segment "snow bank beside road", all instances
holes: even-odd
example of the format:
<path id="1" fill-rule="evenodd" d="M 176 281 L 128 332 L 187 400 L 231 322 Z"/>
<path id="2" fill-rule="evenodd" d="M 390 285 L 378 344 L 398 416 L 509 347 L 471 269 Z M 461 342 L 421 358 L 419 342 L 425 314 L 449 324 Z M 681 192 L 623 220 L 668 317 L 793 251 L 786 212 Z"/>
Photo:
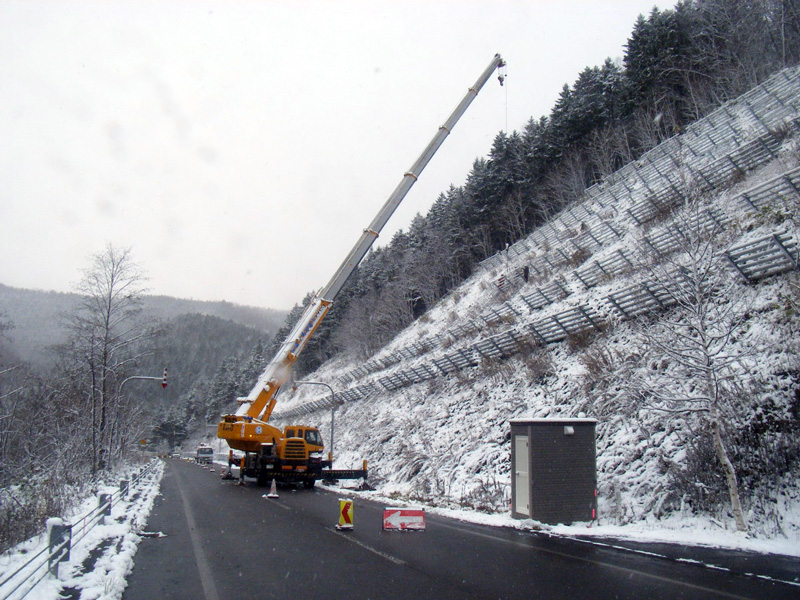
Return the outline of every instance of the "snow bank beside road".
<path id="1" fill-rule="evenodd" d="M 133 558 L 158 492 L 165 465 L 159 460 L 148 473 L 129 489 L 127 496 L 114 498 L 110 517 L 102 517 L 93 525 L 93 517 L 86 518 L 98 508 L 98 498 L 89 498 L 63 519 L 72 525 L 72 544 L 69 561 L 60 564 L 58 579 L 44 573 L 47 568 L 47 536 L 43 535 L 23 543 L 0 559 L 0 581 L 4 580 L 39 553 L 44 554 L 24 571 L 27 577 L 21 585 L 16 578 L 0 588 L 0 599 L 16 600 L 23 597 L 27 600 L 59 600 L 63 598 L 86 600 L 120 600 L 126 585 L 126 579 L 133 567 Z M 102 492 L 112 494 L 116 489 L 104 488 Z M 31 588 L 32 583 L 43 576 L 42 582 Z"/>
<path id="2" fill-rule="evenodd" d="M 559 536 L 587 538 L 611 538 L 636 542 L 673 544 L 691 547 L 707 547 L 800 557 L 800 537 L 781 539 L 760 539 L 724 528 L 719 522 L 708 516 L 675 515 L 663 519 L 620 525 L 606 524 L 607 518 L 593 523 L 580 523 L 569 525 L 548 525 L 530 520 L 520 520 L 512 518 L 510 512 L 490 514 L 466 509 L 445 508 L 418 502 L 411 502 L 385 496 L 377 492 L 362 492 L 338 486 L 328 488 L 335 489 L 337 493 L 361 497 L 391 506 L 421 507 L 429 513 L 481 525 L 527 530 L 544 531 Z M 800 511 L 800 503 L 794 508 Z"/>

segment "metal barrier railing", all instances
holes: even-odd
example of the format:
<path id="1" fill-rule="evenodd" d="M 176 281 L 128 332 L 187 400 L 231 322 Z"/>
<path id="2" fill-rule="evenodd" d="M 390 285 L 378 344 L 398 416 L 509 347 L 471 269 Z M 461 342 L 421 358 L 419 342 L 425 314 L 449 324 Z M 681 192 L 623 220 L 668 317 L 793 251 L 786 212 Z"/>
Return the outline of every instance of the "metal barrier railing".
<path id="1" fill-rule="evenodd" d="M 48 519 L 47 524 L 48 543 L 22 564 L 16 567 L 12 572 L 0 574 L 0 600 L 23 600 L 48 576 L 57 578 L 59 564 L 69 560 L 70 550 L 79 544 L 95 526 L 99 524 L 106 516 L 110 516 L 112 508 L 146 477 L 153 474 L 155 467 L 160 461 L 155 459 L 131 476 L 131 481 L 121 480 L 119 489 L 111 493 L 98 493 L 98 506 L 81 516 L 71 519 L 72 523 L 65 523 L 63 519 L 57 518 Z"/>

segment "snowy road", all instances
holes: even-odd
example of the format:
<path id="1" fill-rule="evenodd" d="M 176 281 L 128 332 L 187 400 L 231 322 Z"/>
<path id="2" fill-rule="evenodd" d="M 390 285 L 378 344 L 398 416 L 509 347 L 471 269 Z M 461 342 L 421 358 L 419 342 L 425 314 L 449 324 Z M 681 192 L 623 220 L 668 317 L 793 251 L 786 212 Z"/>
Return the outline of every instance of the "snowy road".
<path id="1" fill-rule="evenodd" d="M 142 540 L 123 600 L 177 599 L 322 598 L 374 599 L 557 598 L 645 598 L 649 600 L 683 598 L 797 598 L 797 587 L 650 556 L 566 539 L 469 524 L 428 514 L 426 532 L 382 532 L 382 505 L 355 498 L 354 531 L 337 532 L 339 496 L 326 491 L 280 489 L 277 501 L 264 498 L 265 490 L 254 486 L 237 486 L 194 464 L 169 460 L 159 496 L 148 523 L 148 530 L 166 534 Z"/>

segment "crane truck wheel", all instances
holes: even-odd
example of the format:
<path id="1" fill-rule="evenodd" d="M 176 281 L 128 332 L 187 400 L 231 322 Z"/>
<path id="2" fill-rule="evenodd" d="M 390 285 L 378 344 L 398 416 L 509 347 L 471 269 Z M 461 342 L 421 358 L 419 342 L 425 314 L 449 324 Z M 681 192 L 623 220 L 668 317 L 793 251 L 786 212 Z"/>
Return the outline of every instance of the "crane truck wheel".
<path id="1" fill-rule="evenodd" d="M 312 489 L 315 487 L 316 481 L 315 479 L 307 479 L 303 481 L 303 486 L 307 489 Z"/>

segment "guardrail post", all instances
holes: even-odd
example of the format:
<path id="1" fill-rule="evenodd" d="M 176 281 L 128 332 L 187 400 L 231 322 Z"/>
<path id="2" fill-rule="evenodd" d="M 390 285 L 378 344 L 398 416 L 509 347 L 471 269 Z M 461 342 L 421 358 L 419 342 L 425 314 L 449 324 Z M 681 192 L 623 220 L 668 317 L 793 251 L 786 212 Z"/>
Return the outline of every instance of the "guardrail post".
<path id="1" fill-rule="evenodd" d="M 129 484 L 128 480 L 120 480 L 120 485 L 119 483 L 120 491 L 120 497 L 122 498 L 126 498 L 128 492 Z"/>
<path id="2" fill-rule="evenodd" d="M 73 525 L 64 523 L 62 519 L 58 518 L 52 518 L 47 520 L 47 525 L 49 536 L 49 546 L 48 569 L 51 575 L 58 578 L 58 565 L 62 562 L 68 561 L 70 557 L 70 550 L 72 533 L 71 529 Z"/>
<path id="3" fill-rule="evenodd" d="M 99 493 L 98 496 L 98 509 L 102 515 L 107 516 L 111 516 L 111 508 L 112 498 L 111 494 L 105 493 Z"/>

